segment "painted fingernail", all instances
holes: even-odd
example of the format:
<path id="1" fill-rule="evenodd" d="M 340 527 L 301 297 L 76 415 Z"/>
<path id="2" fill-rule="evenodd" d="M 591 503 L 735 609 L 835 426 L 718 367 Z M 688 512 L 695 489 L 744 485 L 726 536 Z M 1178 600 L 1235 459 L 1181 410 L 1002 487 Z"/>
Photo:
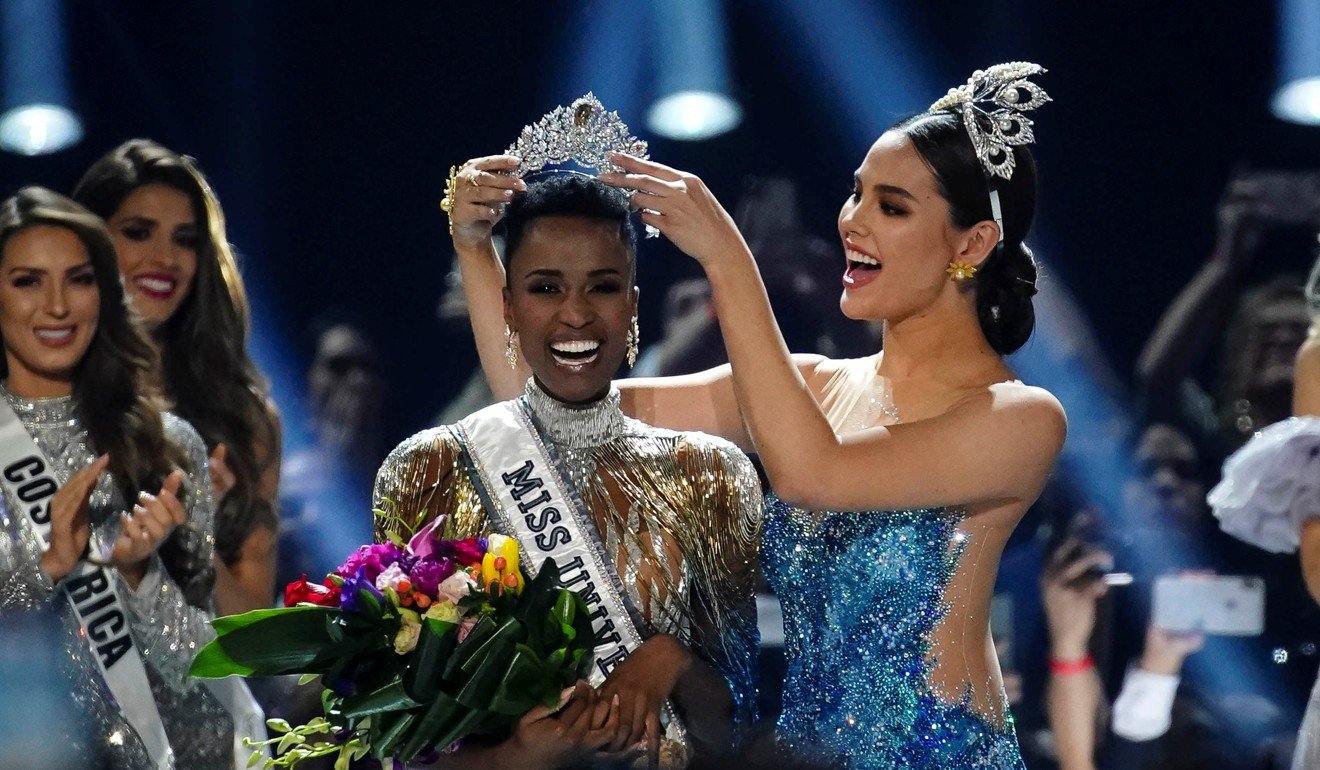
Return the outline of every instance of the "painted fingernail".
<path id="1" fill-rule="evenodd" d="M 503 193 L 503 197 L 507 198 L 511 198 L 513 195 L 513 191 L 511 190 L 505 190 Z"/>
<path id="2" fill-rule="evenodd" d="M 576 688 L 575 686 L 571 686 L 566 688 L 561 692 L 560 703 L 561 707 L 568 700 L 575 690 Z"/>

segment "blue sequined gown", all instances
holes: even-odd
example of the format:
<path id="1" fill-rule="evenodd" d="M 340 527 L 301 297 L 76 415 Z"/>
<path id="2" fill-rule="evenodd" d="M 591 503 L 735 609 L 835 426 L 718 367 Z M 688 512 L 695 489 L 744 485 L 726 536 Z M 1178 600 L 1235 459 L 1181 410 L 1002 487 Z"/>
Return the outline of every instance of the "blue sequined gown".
<path id="1" fill-rule="evenodd" d="M 877 512 L 821 512 L 793 508 L 771 495 L 767 500 L 762 545 L 762 567 L 783 608 L 788 668 L 778 732 L 779 745 L 791 755 L 832 767 L 904 769 L 985 768 L 1024 769 L 988 636 L 988 593 L 1006 529 L 973 521 L 947 509 Z M 848 404 L 848 412 L 865 411 L 868 399 Z M 830 414 L 837 431 L 848 420 Z"/>

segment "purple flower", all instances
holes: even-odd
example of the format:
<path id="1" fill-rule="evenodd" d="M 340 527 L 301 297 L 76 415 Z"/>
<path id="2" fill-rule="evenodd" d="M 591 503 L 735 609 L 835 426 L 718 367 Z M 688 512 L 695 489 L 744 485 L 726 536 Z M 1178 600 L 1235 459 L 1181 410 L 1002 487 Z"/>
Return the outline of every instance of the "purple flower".
<path id="1" fill-rule="evenodd" d="M 445 516 L 439 516 L 413 535 L 408 544 L 407 551 L 420 558 L 431 557 L 435 551 L 435 547 L 439 539 L 437 533 L 441 531 L 445 520 Z"/>
<path id="2" fill-rule="evenodd" d="M 360 570 L 364 570 L 372 583 L 378 575 L 388 567 L 398 561 L 403 552 L 399 547 L 391 543 L 385 543 L 360 546 L 354 553 L 350 555 L 342 565 L 336 569 L 334 574 L 347 578 L 357 574 Z"/>
<path id="3" fill-rule="evenodd" d="M 436 597 L 440 583 L 454 573 L 455 565 L 452 560 L 446 559 L 438 561 L 429 559 L 421 559 L 413 566 L 410 576 L 414 588 L 432 598 Z"/>
<path id="4" fill-rule="evenodd" d="M 372 594 L 379 600 L 383 600 L 383 593 L 377 589 L 373 584 L 374 577 L 368 577 L 368 571 L 366 567 L 360 567 L 354 575 L 345 578 L 340 595 L 340 608 L 348 612 L 361 612 L 358 594 L 359 590 L 365 590 Z"/>

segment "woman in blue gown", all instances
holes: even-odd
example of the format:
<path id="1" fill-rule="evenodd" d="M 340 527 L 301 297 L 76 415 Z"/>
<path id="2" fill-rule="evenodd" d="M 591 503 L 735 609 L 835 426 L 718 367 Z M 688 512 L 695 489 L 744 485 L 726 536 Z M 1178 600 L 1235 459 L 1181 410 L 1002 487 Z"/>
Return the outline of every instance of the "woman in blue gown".
<path id="1" fill-rule="evenodd" d="M 1036 189 L 1029 122 L 1020 113 L 1046 101 L 1043 92 L 1023 79 L 1041 68 L 1016 62 L 981 72 L 923 113 L 896 124 L 876 140 L 855 173 L 837 222 L 845 265 L 841 308 L 851 318 L 884 321 L 884 352 L 854 361 L 788 354 L 751 254 L 728 214 L 697 177 L 649 161 L 612 155 L 623 173 L 603 174 L 602 180 L 633 190 L 643 218 L 701 264 L 709 278 L 731 365 L 693 376 L 620 381 L 625 411 L 649 424 L 719 434 L 758 452 L 777 495 L 767 508 L 762 551 L 763 566 L 784 606 L 789 667 L 778 740 L 790 751 L 824 764 L 870 768 L 1023 768 L 989 632 L 989 605 L 1000 554 L 1014 526 L 1038 495 L 1065 439 L 1066 417 L 1053 395 L 1018 381 L 1002 357 L 1020 347 L 1032 332 L 1036 269 L 1023 241 L 1032 221 Z M 455 207 L 454 238 L 484 361 L 499 361 L 497 307 L 503 278 L 488 240 L 501 190 L 487 179 L 517 160 L 495 155 L 468 163 L 457 186 L 474 206 Z M 525 373 L 492 365 L 485 368 L 496 394 L 513 391 Z"/>

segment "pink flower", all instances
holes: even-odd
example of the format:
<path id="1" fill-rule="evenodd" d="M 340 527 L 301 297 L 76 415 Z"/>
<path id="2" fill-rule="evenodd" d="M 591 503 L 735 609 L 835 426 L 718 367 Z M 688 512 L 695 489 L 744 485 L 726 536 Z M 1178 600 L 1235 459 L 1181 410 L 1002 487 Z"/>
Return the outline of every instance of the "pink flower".
<path id="1" fill-rule="evenodd" d="M 361 569 L 365 578 L 374 583 L 375 579 L 388 567 L 398 562 L 400 557 L 403 553 L 399 547 L 391 543 L 360 546 L 334 573 L 346 578 L 356 576 Z"/>
<path id="2" fill-rule="evenodd" d="M 467 572 L 458 571 L 440 583 L 437 589 L 437 599 L 441 601 L 448 601 L 456 604 L 476 587 L 476 582 Z"/>
<path id="3" fill-rule="evenodd" d="M 403 580 L 408 580 L 408 576 L 403 571 L 399 564 L 396 563 L 389 566 L 375 578 L 374 584 L 376 588 L 382 591 L 389 588 L 399 591 L 399 582 Z"/>
<path id="4" fill-rule="evenodd" d="M 461 644 L 466 638 L 478 621 L 476 617 L 469 617 L 464 619 L 460 622 L 457 634 L 457 641 Z"/>
<path id="5" fill-rule="evenodd" d="M 436 534 L 443 526 L 445 516 L 438 516 L 420 530 L 416 532 L 409 542 L 407 547 L 409 552 L 420 558 L 430 558 L 434 553 L 439 539 Z"/>
<path id="6" fill-rule="evenodd" d="M 485 546 L 478 538 L 473 537 L 462 540 L 439 541 L 437 549 L 442 555 L 450 557 L 463 566 L 471 566 L 480 564 L 485 553 Z"/>

